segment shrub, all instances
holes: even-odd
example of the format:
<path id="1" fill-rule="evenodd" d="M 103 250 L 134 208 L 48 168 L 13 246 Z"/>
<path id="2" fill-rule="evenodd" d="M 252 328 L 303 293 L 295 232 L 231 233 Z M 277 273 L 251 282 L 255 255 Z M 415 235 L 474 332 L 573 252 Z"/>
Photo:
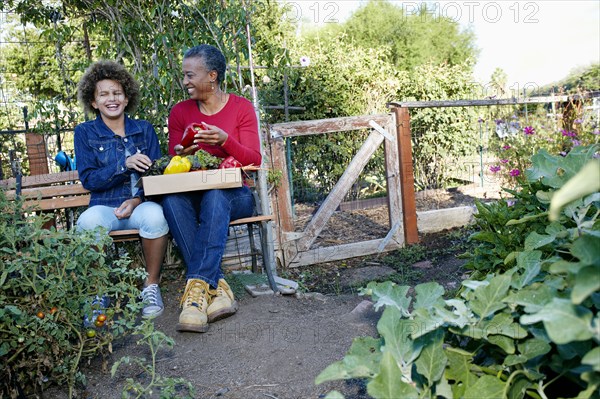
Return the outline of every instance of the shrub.
<path id="1" fill-rule="evenodd" d="M 85 377 L 78 369 L 83 359 L 110 352 L 113 339 L 130 331 L 141 307 L 135 300 L 139 292 L 136 286 L 146 272 L 128 268 L 129 259 L 109 261 L 105 253 L 112 243 L 107 234 L 76 234 L 69 231 L 42 228 L 48 217 L 21 212 L 22 201 L 7 201 L 4 191 L 0 191 L 0 229 L 2 233 L 0 240 L 0 376 L 1 383 L 0 394 L 11 397 L 20 390 L 28 394 L 41 392 L 51 384 L 68 384 L 71 397 L 76 383 L 85 383 Z M 93 304 L 95 298 L 110 298 L 109 308 Z M 107 318 L 105 322 L 94 325 L 94 314 L 104 313 Z M 85 317 L 89 322 L 84 325 Z"/>
<path id="2" fill-rule="evenodd" d="M 436 281 L 415 286 L 415 300 L 407 296 L 410 287 L 396 285 L 390 282 L 369 284 L 363 292 L 374 299 L 376 308 L 385 307 L 377 326 L 381 338 L 356 338 L 344 359 L 329 366 L 317 377 L 316 383 L 337 379 L 362 378 L 367 380 L 367 391 L 373 398 L 438 398 L 549 398 L 559 397 L 596 398 L 600 385 L 600 319 L 597 314 L 600 309 L 600 193 L 595 192 L 569 203 L 555 221 L 547 222 L 545 212 L 527 214 L 527 207 L 506 224 L 528 226 L 535 218 L 546 223 L 543 231 L 522 229 L 523 240 L 512 234 L 516 241 L 502 265 L 504 270 L 487 274 L 483 280 L 464 280 L 462 292 L 454 299 L 443 300 L 444 289 Z M 541 204 L 547 204 L 555 191 L 561 187 L 597 154 L 598 145 L 573 151 L 571 157 L 553 157 L 543 150 L 532 158 L 533 166 L 527 173 L 528 182 L 540 182 L 547 190 L 535 192 Z M 494 243 L 508 232 L 501 230 L 490 231 L 488 235 Z M 492 208 L 484 217 L 491 227 L 496 219 Z M 332 392 L 327 398 L 344 398 L 339 392 Z M 489 257 L 489 262 L 497 262 L 495 255 Z M 595 167 L 600 168 L 600 161 L 594 159 Z M 597 185 L 597 181 L 587 183 Z"/>

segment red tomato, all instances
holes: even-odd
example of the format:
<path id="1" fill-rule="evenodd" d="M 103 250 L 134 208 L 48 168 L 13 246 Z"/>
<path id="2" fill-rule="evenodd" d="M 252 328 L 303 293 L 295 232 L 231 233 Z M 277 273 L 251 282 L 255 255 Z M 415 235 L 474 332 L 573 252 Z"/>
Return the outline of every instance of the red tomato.
<path id="1" fill-rule="evenodd" d="M 100 314 L 99 316 L 98 314 L 97 321 L 103 322 L 102 323 L 106 321 L 107 317 L 105 314 Z"/>
<path id="2" fill-rule="evenodd" d="M 56 313 L 58 310 L 58 308 L 56 307 L 52 307 L 50 311 L 50 315 L 51 313 L 52 315 Z"/>
<path id="3" fill-rule="evenodd" d="M 37 317 L 41 319 L 44 319 L 45 318 L 45 314 L 41 311 L 40 310 L 37 314 Z"/>

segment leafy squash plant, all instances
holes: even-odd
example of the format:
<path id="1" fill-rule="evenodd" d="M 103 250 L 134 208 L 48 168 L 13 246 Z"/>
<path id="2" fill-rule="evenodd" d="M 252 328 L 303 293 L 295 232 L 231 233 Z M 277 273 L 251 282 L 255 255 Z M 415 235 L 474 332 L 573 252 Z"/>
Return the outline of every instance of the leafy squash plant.
<path id="1" fill-rule="evenodd" d="M 408 295 L 409 287 L 396 285 L 390 282 L 369 284 L 363 292 L 373 298 L 376 309 L 385 308 L 377 325 L 380 338 L 363 337 L 356 338 L 344 359 L 328 366 L 316 379 L 317 384 L 336 379 L 363 378 L 367 380 L 367 392 L 374 398 L 550 398 L 555 397 L 582 398 L 597 398 L 600 387 L 600 292 L 600 193 L 594 192 L 568 203 L 554 222 L 548 222 L 546 211 L 524 215 L 507 223 L 511 225 L 527 225 L 533 218 L 546 221 L 544 231 L 530 231 L 506 257 L 502 266 L 510 266 L 497 273 L 491 272 L 481 280 L 466 280 L 460 293 L 453 299 L 444 299 L 444 289 L 434 281 L 416 286 L 414 299 Z M 587 154 L 587 159 L 576 157 L 555 157 L 542 150 L 532 158 L 532 167 L 527 174 L 529 182 L 540 182 L 545 188 L 535 193 L 541 204 L 549 205 L 553 193 L 573 177 L 588 161 L 600 169 L 599 159 L 590 160 L 598 150 L 598 145 L 574 150 L 580 154 Z M 341 393 L 333 391 L 326 398 L 344 398 Z"/>

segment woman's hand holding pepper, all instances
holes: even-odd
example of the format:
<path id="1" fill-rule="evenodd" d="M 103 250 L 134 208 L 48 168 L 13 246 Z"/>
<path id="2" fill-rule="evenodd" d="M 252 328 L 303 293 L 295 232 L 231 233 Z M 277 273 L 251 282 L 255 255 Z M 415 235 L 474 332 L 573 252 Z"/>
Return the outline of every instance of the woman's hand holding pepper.
<path id="1" fill-rule="evenodd" d="M 114 211 L 115 216 L 119 219 L 124 219 L 130 217 L 134 209 L 141 203 L 141 199 L 138 197 L 126 200 L 117 208 Z"/>
<path id="2" fill-rule="evenodd" d="M 141 153 L 137 153 L 130 156 L 126 159 L 125 164 L 127 169 L 131 169 L 135 170 L 139 172 L 145 172 L 152 164 L 152 160 L 146 155 Z"/>
<path id="3" fill-rule="evenodd" d="M 199 130 L 195 135 L 194 144 L 203 143 L 211 145 L 223 145 L 228 138 L 228 134 L 220 128 L 214 125 L 210 125 L 203 122 L 201 123 L 205 130 Z"/>

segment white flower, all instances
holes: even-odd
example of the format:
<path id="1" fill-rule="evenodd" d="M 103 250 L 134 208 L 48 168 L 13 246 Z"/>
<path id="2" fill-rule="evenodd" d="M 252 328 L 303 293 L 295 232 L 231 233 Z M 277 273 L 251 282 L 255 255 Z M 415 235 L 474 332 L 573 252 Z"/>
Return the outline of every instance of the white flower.
<path id="1" fill-rule="evenodd" d="M 262 81 L 265 85 L 266 84 L 270 83 L 271 80 L 269 76 L 268 75 L 264 75 L 266 76 L 263 76 Z"/>
<path id="2" fill-rule="evenodd" d="M 301 58 L 300 56 L 300 64 L 302 67 L 306 67 L 310 65 L 310 58 L 306 56 L 302 56 Z"/>
<path id="3" fill-rule="evenodd" d="M 172 9 L 171 14 L 174 18 L 179 18 L 179 14 L 177 10 L 173 10 Z"/>

